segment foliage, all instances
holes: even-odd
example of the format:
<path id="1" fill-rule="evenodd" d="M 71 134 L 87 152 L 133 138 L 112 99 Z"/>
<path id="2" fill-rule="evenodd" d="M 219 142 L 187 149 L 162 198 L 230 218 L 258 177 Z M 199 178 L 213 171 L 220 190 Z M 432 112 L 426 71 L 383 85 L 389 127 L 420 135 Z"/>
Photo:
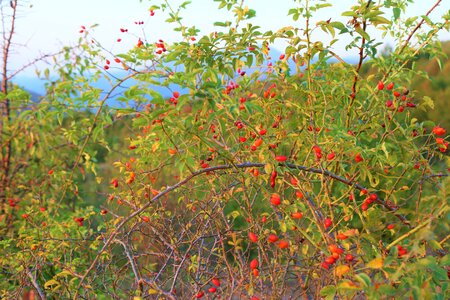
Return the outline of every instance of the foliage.
<path id="1" fill-rule="evenodd" d="M 420 121 L 411 115 L 415 109 L 431 109 L 432 99 L 415 100 L 416 91 L 409 89 L 415 70 L 409 63 L 419 53 L 439 53 L 433 42 L 439 30 L 448 30 L 448 15 L 434 22 L 426 15 L 414 20 L 403 18 L 407 1 L 386 1 L 381 4 L 361 0 L 342 14 L 348 22 L 326 21 L 311 24 L 311 16 L 330 5 L 324 1 L 295 1 L 289 15 L 303 27 L 264 32 L 250 21 L 256 12 L 238 0 L 217 0 L 219 8 L 233 13 L 234 21 L 215 23 L 222 30 L 201 36 L 196 28 L 183 24 L 182 14 L 189 2 L 173 8 L 168 0 L 151 5 L 150 14 L 166 14 L 182 37 L 174 43 L 137 39 L 135 47 L 126 53 L 112 53 L 94 41 L 87 27 L 81 29 L 80 45 L 55 58 L 59 78 L 48 85 L 47 94 L 34 105 L 24 91 L 15 86 L 4 90 L 3 101 L 28 109 L 14 110 L 2 122 L 2 144 L 11 148 L 2 152 L 2 161 L 10 154 L 10 171 L 3 181 L 1 297 L 15 298 L 31 287 L 43 297 L 100 299 L 140 297 L 200 298 L 207 294 L 234 295 L 241 298 L 321 297 L 326 298 L 448 298 L 448 221 L 448 179 L 447 132 L 433 121 Z M 331 46 L 344 36 L 351 37 L 346 49 L 359 54 L 357 65 L 346 64 Z M 97 163 L 104 158 L 104 149 L 116 151 L 116 176 L 107 179 Z M 374 32 L 393 35 L 398 43 L 389 57 L 376 54 L 380 44 Z M 270 47 L 277 40 L 289 43 L 281 57 L 270 57 Z M 125 141 L 108 140 L 105 134 L 111 127 L 129 134 Z M 101 200 L 93 201 L 85 190 L 78 190 L 86 179 Z M 313 39 L 318 29 L 332 36 L 329 44 Z M 106 105 L 112 97 L 130 106 L 120 110 Z M 379 71 L 375 74 L 359 74 L 367 61 Z M 102 79 L 111 83 L 111 89 L 102 92 L 94 84 Z M 111 183 L 107 196 L 101 183 Z M 161 88 L 170 91 L 171 97 L 164 97 Z"/>

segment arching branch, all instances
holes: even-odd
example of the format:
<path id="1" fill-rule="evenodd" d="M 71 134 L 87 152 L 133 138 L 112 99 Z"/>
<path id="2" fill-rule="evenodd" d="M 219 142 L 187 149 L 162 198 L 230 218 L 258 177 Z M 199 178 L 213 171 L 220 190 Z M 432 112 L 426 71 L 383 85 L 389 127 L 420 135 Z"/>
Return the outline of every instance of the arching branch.
<path id="1" fill-rule="evenodd" d="M 254 168 L 263 168 L 267 163 L 256 163 L 248 162 L 246 163 L 231 165 L 232 164 L 214 166 L 198 170 L 172 186 L 169 186 L 154 197 L 139 209 L 134 212 L 120 222 L 113 233 L 109 237 L 83 276 L 77 288 L 77 291 L 73 299 L 76 299 L 79 290 L 87 276 L 95 266 L 100 256 L 113 241 L 121 228 L 128 222 L 151 206 L 153 202 L 158 200 L 167 194 L 186 184 L 196 177 L 206 173 L 209 173 L 222 170 Z M 279 166 L 310 173 L 319 174 L 333 179 L 362 191 L 367 190 L 364 186 L 331 172 L 327 170 L 298 165 L 287 163 L 280 163 Z M 391 212 L 404 224 L 412 228 L 412 226 L 408 220 L 403 215 L 396 213 L 396 208 L 392 207 L 383 200 L 379 198 L 375 201 Z"/>

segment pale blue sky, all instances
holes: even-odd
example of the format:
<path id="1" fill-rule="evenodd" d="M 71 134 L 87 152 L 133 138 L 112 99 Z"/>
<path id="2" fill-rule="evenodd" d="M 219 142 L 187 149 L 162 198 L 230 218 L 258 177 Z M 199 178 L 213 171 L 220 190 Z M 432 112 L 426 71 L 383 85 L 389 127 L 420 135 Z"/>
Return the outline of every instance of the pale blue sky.
<path id="1" fill-rule="evenodd" d="M 165 17 L 158 10 L 153 18 L 149 16 L 148 8 L 156 1 L 122 0 L 27 0 L 32 7 L 24 4 L 21 10 L 17 28 L 16 42 L 26 45 L 15 49 L 15 55 L 12 68 L 17 66 L 33 59 L 41 53 L 47 53 L 59 50 L 61 46 L 73 44 L 81 36 L 78 32 L 81 25 L 89 26 L 96 23 L 100 25 L 92 33 L 106 48 L 116 53 L 124 52 L 135 44 L 137 38 L 129 34 L 120 33 L 119 27 L 127 28 L 138 35 L 142 36 L 140 26 L 134 25 L 134 21 L 145 21 L 143 28 L 147 38 L 151 42 L 161 38 L 169 41 L 178 38 L 164 21 Z M 289 8 L 295 5 L 293 0 L 247 0 L 247 5 L 257 10 L 257 17 L 251 20 L 251 24 L 260 25 L 264 29 L 275 29 L 291 25 L 299 27 L 304 27 L 304 19 L 294 22 L 287 14 Z M 194 25 L 205 34 L 218 29 L 212 25 L 214 21 L 224 21 L 231 18 L 226 15 L 224 10 L 217 11 L 218 3 L 211 0 L 192 0 L 192 4 L 183 13 L 185 23 L 190 26 Z M 324 9 L 316 16 L 315 21 L 328 19 L 339 20 L 346 22 L 348 18 L 341 17 L 340 13 L 345 10 L 349 10 L 356 0 L 328 0 L 334 7 Z M 416 0 L 405 16 L 423 15 L 435 1 L 425 0 Z M 434 21 L 450 9 L 450 0 L 444 0 L 442 5 L 431 16 Z M 353 56 L 353 53 L 346 53 L 343 47 L 347 41 L 343 40 L 335 46 L 337 52 L 344 56 Z M 450 32 L 443 32 L 439 37 L 444 40 L 450 40 Z M 318 30 L 316 34 L 316 39 L 325 39 L 325 35 Z M 169 0 L 175 6 L 182 1 Z M 124 40 L 120 43 L 116 42 L 117 37 Z M 276 48 L 282 48 L 283 44 L 277 44 Z M 389 42 L 389 38 L 384 41 Z"/>

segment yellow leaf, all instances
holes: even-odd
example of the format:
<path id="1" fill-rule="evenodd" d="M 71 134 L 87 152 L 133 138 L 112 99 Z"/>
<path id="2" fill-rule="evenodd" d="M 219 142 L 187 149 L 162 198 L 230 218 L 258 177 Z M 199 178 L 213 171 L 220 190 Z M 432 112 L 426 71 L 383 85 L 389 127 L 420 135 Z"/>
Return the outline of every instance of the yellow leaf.
<path id="1" fill-rule="evenodd" d="M 119 217 L 115 219 L 113 223 L 115 224 L 113 225 L 116 225 L 120 222 L 122 221 L 122 217 Z"/>
<path id="2" fill-rule="evenodd" d="M 367 266 L 368 268 L 377 269 L 381 269 L 383 266 L 384 262 L 383 258 L 379 257 L 374 259 L 368 263 L 367 262 Z"/>
<path id="3" fill-rule="evenodd" d="M 159 142 L 155 142 L 152 146 L 152 151 L 153 153 L 157 151 L 159 149 L 160 143 Z"/>
<path id="4" fill-rule="evenodd" d="M 338 287 L 341 289 L 354 290 L 359 290 L 360 288 L 354 283 L 350 281 L 346 281 L 341 283 L 340 283 Z"/>
<path id="5" fill-rule="evenodd" d="M 344 234 L 349 237 L 351 237 L 359 235 L 359 233 L 358 229 L 349 229 L 349 230 L 342 232 Z"/>
<path id="6" fill-rule="evenodd" d="M 341 276 L 347 273 L 350 269 L 350 267 L 346 265 L 341 265 L 335 268 L 335 276 Z"/>
<path id="7" fill-rule="evenodd" d="M 44 287 L 45 289 L 49 289 L 50 287 L 55 286 L 55 288 L 59 287 L 60 285 L 61 284 L 57 281 L 53 279 L 50 280 L 45 283 L 44 282 Z"/>
<path id="8" fill-rule="evenodd" d="M 272 169 L 273 169 L 271 164 L 266 164 L 264 167 L 264 172 L 265 170 L 266 174 L 268 174 L 272 173 Z"/>

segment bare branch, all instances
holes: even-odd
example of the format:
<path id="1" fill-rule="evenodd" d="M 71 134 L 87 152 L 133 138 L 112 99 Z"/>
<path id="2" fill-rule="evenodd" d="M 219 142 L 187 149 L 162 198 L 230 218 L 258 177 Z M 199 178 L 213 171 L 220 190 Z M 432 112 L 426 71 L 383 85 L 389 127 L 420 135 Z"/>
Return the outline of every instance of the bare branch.
<path id="1" fill-rule="evenodd" d="M 28 268 L 27 273 L 27 275 L 30 279 L 31 283 L 38 293 L 41 299 L 42 300 L 46 300 L 46 298 L 45 294 L 40 287 L 33 273 Z"/>

